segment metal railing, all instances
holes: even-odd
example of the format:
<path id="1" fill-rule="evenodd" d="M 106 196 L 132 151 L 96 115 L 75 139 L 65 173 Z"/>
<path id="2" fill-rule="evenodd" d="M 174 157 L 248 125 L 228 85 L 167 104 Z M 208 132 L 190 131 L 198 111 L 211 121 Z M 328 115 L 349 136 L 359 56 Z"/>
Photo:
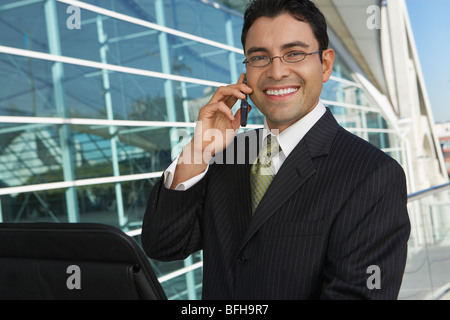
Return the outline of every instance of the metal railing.
<path id="1" fill-rule="evenodd" d="M 442 299 L 450 290 L 450 183 L 434 187 L 409 195 L 408 200 L 408 210 L 411 222 L 411 235 L 408 244 L 408 258 L 399 299 L 406 300 L 419 300 Z"/>

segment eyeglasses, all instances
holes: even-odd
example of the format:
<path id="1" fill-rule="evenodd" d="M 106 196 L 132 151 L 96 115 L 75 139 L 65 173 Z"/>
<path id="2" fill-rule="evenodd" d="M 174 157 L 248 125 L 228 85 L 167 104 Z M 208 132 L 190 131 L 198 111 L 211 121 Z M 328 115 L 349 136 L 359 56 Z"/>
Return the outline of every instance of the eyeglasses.
<path id="1" fill-rule="evenodd" d="M 307 53 L 300 51 L 292 51 L 285 54 L 281 56 L 270 57 L 266 55 L 259 55 L 251 57 L 243 61 L 244 64 L 248 64 L 254 67 L 264 67 L 272 63 L 275 58 L 279 58 L 287 63 L 295 63 L 303 61 L 307 56 L 322 52 L 324 50 L 320 50 L 312 53 Z"/>

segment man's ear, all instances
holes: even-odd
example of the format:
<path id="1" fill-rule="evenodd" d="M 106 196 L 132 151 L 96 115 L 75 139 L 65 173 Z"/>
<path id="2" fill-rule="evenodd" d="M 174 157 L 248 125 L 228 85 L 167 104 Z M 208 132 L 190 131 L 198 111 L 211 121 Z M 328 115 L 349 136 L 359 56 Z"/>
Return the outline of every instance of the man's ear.
<path id="1" fill-rule="evenodd" d="M 335 58 L 335 53 L 333 49 L 327 49 L 322 52 L 322 59 L 323 77 L 323 81 L 324 83 L 328 81 L 331 75 L 333 70 L 333 66 Z"/>

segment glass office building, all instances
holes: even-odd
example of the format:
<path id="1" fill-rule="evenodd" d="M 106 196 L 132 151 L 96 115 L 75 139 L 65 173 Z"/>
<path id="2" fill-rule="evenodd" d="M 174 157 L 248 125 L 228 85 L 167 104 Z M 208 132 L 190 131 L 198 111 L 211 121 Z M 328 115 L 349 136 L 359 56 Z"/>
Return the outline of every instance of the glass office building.
<path id="1" fill-rule="evenodd" d="M 180 144 L 192 133 L 199 109 L 207 102 L 217 87 L 235 82 L 245 69 L 240 37 L 243 17 L 242 13 L 226 5 L 207 0 L 89 0 L 85 1 L 41 0 L 0 0 L 0 222 L 95 222 L 113 225 L 138 238 L 149 192 L 180 149 Z M 350 67 L 354 62 L 349 54 L 338 49 L 344 47 L 330 29 L 331 47 L 336 48 L 337 57 L 332 77 L 325 86 L 321 97 L 343 127 L 376 145 L 404 165 L 405 152 L 398 133 L 384 116 L 376 101 Z M 169 299 L 197 299 L 201 297 L 201 252 L 183 261 L 165 263 L 151 261 Z M 263 125 L 263 115 L 254 109 L 249 116 L 249 129 Z"/>

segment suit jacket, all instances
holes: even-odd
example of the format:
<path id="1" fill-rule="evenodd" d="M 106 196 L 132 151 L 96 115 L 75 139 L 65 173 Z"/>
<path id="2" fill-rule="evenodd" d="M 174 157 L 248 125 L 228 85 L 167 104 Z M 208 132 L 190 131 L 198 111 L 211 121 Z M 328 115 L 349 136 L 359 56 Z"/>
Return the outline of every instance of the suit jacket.
<path id="1" fill-rule="evenodd" d="M 340 127 L 329 110 L 324 115 L 300 142 L 286 159 L 260 203 L 253 217 L 251 213 L 251 195 L 249 179 L 252 157 L 246 154 L 246 159 L 236 164 L 237 155 L 243 154 L 240 148 L 252 132 L 237 135 L 233 143 L 222 153 L 216 156 L 216 163 L 211 164 L 206 176 L 193 187 L 185 191 L 166 190 L 162 179 L 155 185 L 151 193 L 143 222 L 142 246 L 150 258 L 166 261 L 185 258 L 203 248 L 203 299 L 397 299 L 405 266 L 410 226 L 407 210 L 406 176 L 398 163 L 376 147 Z M 221 164 L 218 159 L 234 159 Z"/>

